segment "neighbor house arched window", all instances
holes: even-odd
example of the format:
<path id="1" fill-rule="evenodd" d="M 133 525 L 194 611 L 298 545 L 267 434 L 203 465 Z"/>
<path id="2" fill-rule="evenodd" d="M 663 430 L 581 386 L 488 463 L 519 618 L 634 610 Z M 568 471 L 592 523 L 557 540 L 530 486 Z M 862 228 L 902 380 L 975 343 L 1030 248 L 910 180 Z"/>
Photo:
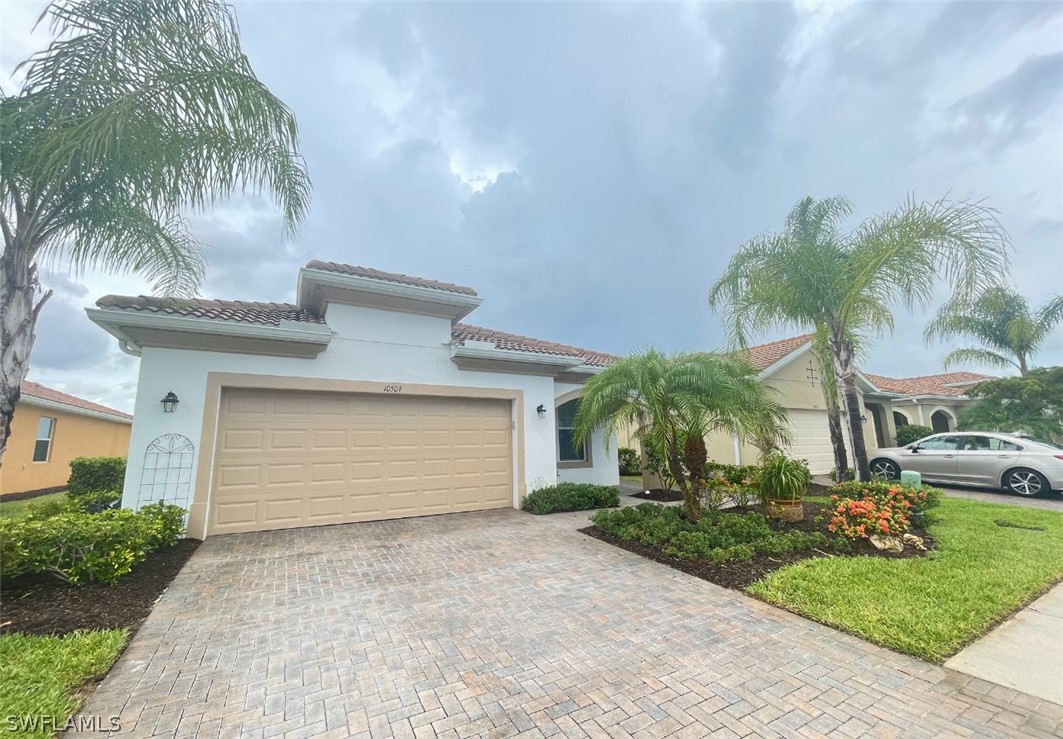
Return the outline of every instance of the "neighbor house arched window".
<path id="1" fill-rule="evenodd" d="M 579 397 L 556 406 L 558 464 L 559 468 L 591 466 L 590 455 L 587 441 L 578 444 L 574 442 L 573 435 L 576 414 L 579 407 Z"/>

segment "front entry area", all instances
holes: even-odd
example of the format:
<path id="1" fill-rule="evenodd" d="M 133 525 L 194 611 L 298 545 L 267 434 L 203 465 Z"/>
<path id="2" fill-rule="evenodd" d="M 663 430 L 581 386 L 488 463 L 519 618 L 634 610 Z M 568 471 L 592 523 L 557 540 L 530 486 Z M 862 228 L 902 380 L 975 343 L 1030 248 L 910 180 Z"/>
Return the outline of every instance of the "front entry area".
<path id="1" fill-rule="evenodd" d="M 222 389 L 213 475 L 208 508 L 208 535 L 324 525 L 509 507 L 513 505 L 513 476 L 511 402 L 507 400 L 233 388 Z"/>

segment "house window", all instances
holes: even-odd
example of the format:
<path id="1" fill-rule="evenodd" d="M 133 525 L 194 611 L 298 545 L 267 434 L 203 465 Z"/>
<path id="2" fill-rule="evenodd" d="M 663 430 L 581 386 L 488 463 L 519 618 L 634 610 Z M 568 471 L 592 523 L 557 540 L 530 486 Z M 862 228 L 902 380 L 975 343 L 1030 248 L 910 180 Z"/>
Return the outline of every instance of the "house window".
<path id="1" fill-rule="evenodd" d="M 55 423 L 55 419 L 43 416 L 39 418 L 37 433 L 32 462 L 47 462 L 49 459 L 51 445 L 54 433 Z"/>
<path id="2" fill-rule="evenodd" d="M 575 419 L 579 406 L 579 399 L 576 398 L 558 406 L 556 411 L 557 421 L 558 447 L 558 462 L 586 462 L 588 458 L 586 442 L 576 445 L 573 440 L 573 434 Z"/>

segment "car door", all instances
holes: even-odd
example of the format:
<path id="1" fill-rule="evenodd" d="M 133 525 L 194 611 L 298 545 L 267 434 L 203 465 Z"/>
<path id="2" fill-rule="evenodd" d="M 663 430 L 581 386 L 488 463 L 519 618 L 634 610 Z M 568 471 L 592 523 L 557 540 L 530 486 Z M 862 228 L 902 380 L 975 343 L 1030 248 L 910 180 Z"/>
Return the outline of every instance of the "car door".
<path id="1" fill-rule="evenodd" d="M 952 482 L 956 480 L 957 474 L 957 451 L 960 445 L 961 437 L 947 434 L 929 437 L 906 450 L 902 468 L 920 472 L 923 477 L 938 481 Z"/>
<path id="2" fill-rule="evenodd" d="M 964 437 L 962 446 L 957 452 L 957 480 L 960 482 L 993 487 L 999 486 L 1003 472 L 1013 464 L 1022 448 L 1019 444 L 998 437 L 986 435 L 971 435 Z"/>

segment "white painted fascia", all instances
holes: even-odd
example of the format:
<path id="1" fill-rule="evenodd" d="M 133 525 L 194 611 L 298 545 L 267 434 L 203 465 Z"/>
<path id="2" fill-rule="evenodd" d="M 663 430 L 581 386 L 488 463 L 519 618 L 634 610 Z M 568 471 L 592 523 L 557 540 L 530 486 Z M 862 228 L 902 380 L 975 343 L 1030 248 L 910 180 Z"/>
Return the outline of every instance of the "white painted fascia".
<path id="1" fill-rule="evenodd" d="M 480 346 L 472 346 L 452 345 L 451 358 L 460 358 L 489 360 L 560 367 L 568 369 L 579 367 L 583 365 L 583 360 L 577 357 L 499 349 Z"/>
<path id="2" fill-rule="evenodd" d="M 132 425 L 132 419 L 125 418 L 102 412 L 24 394 L 20 398 L 19 403 L 55 411 L 85 416 L 127 425 Z"/>
<path id="3" fill-rule="evenodd" d="M 136 347 L 135 341 L 122 331 L 122 327 L 141 327 L 168 330 L 177 332 L 313 344 L 327 346 L 331 340 L 332 333 L 327 325 L 283 320 L 279 326 L 270 326 L 238 322 L 151 313 L 141 313 L 117 309 L 85 308 L 88 318 L 106 330 L 128 346 Z"/>
<path id="4" fill-rule="evenodd" d="M 762 370 L 758 373 L 758 378 L 765 379 L 794 361 L 812 347 L 812 341 L 810 338 L 806 343 L 798 347 L 788 354 Z"/>
<path id="5" fill-rule="evenodd" d="M 455 320 L 459 320 L 482 304 L 483 299 L 477 296 L 442 290 L 435 288 L 397 283 L 356 275 L 349 275 L 304 267 L 300 269 L 297 288 L 298 302 L 300 306 L 306 308 L 309 302 L 311 285 L 315 285 L 435 304 L 459 309 L 461 313 Z"/>

